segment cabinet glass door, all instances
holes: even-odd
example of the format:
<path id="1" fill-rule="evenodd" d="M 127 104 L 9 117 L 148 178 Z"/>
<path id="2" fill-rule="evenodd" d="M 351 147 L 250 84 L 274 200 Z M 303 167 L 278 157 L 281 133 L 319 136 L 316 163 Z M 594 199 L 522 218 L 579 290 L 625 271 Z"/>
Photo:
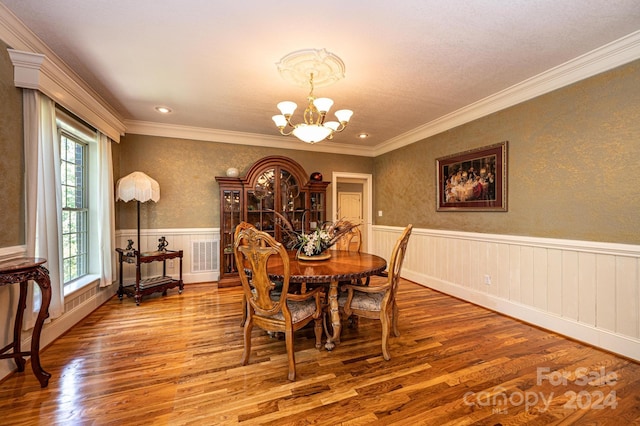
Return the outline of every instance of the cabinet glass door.
<path id="1" fill-rule="evenodd" d="M 258 229 L 266 232 L 275 237 L 275 223 L 276 223 L 274 211 L 275 187 L 275 169 L 268 169 L 259 176 L 253 189 L 247 190 L 247 222 L 253 225 Z"/>
<path id="2" fill-rule="evenodd" d="M 310 197 L 310 206 L 309 225 L 310 229 L 314 229 L 321 226 L 326 221 L 325 212 L 325 192 L 311 192 Z"/>
<path id="3" fill-rule="evenodd" d="M 302 232 L 304 225 L 303 216 L 306 211 L 306 193 L 301 190 L 299 183 L 292 174 L 285 170 L 281 170 L 280 185 L 281 203 L 282 207 L 281 211 L 293 226 L 296 232 Z"/>
<path id="4" fill-rule="evenodd" d="M 236 226 L 241 222 L 241 207 L 240 202 L 241 194 L 241 190 L 223 190 L 221 200 L 223 217 L 221 221 L 223 225 L 222 236 L 223 251 L 224 257 L 223 265 L 226 273 L 236 272 L 235 262 L 233 252 L 233 238 Z"/>

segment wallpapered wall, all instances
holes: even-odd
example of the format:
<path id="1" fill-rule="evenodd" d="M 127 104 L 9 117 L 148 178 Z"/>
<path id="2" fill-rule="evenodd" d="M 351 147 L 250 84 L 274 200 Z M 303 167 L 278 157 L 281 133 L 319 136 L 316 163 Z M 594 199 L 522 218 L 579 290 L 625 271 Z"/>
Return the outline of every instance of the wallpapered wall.
<path id="1" fill-rule="evenodd" d="M 361 173 L 373 173 L 373 159 L 366 157 L 352 156 L 229 144 L 127 134 L 114 149 L 114 181 L 136 170 L 145 172 L 160 183 L 161 199 L 157 204 L 150 202 L 141 205 L 141 227 L 158 229 L 169 228 L 203 228 L 219 226 L 219 187 L 214 177 L 225 175 L 227 168 L 235 166 L 240 172 L 243 177 L 254 162 L 266 156 L 281 155 L 291 158 L 300 164 L 309 174 L 317 171 L 322 173 L 325 180 L 330 180 L 333 171 Z M 134 202 L 125 203 L 120 200 L 116 206 L 116 229 L 132 229 L 136 227 L 136 210 Z M 327 213 L 331 213 L 330 184 L 327 189 L 328 193 Z"/>
<path id="2" fill-rule="evenodd" d="M 8 247 L 24 244 L 25 240 L 24 235 L 24 189 L 22 176 L 24 172 L 22 102 L 22 91 L 13 85 L 13 67 L 7 51 L 7 45 L 0 40 L 0 197 L 0 247 Z"/>
<path id="3" fill-rule="evenodd" d="M 409 223 L 425 228 L 605 242 L 640 244 L 640 60 L 453 129 L 376 158 L 374 173 L 375 210 L 383 210 L 383 217 L 376 217 L 376 224 L 400 226 Z M 508 144 L 508 212 L 436 212 L 436 158 L 497 143 L 506 140 Z"/>

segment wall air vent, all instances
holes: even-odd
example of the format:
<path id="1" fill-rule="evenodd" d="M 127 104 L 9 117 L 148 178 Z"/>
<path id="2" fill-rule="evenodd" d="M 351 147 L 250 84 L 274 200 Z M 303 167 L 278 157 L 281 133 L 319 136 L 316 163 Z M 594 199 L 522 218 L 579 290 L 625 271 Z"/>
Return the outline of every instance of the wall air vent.
<path id="1" fill-rule="evenodd" d="M 219 252 L 218 241 L 214 240 L 201 240 L 197 241 L 192 241 L 192 255 L 191 257 L 192 261 L 191 270 L 193 273 L 202 272 L 209 272 L 218 270 L 218 260 Z"/>

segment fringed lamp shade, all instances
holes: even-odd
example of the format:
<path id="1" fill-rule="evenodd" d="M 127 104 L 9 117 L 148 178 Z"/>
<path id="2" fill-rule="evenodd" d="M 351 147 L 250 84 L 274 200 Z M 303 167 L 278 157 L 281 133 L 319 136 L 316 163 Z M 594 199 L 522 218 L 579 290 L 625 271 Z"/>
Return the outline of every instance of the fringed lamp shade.
<path id="1" fill-rule="evenodd" d="M 159 201 L 160 197 L 160 192 L 159 183 L 144 173 L 136 171 L 118 180 L 116 188 L 116 200 L 122 200 L 126 202 L 133 200 L 144 202 L 151 200 L 155 202 Z"/>
<path id="2" fill-rule="evenodd" d="M 151 200 L 155 202 L 159 201 L 160 197 L 160 191 L 159 184 L 149 176 L 142 172 L 134 172 L 119 179 L 116 185 L 116 201 L 121 200 L 127 202 L 133 200 L 137 201 L 137 241 L 138 251 L 141 251 L 140 240 L 140 203 Z"/>

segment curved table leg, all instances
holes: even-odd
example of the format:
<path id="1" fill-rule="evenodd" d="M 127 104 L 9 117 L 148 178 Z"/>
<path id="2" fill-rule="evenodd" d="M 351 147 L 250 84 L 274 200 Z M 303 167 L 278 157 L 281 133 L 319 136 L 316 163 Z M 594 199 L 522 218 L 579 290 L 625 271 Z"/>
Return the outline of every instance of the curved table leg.
<path id="1" fill-rule="evenodd" d="M 21 331 L 23 323 L 24 313 L 26 307 L 27 289 L 28 281 L 20 282 L 20 292 L 18 305 L 15 319 L 14 328 L 13 353 L 18 372 L 24 372 L 26 361 L 22 355 L 21 348 Z"/>
<path id="2" fill-rule="evenodd" d="M 42 301 L 33 331 L 31 343 L 31 363 L 34 374 L 40 383 L 42 388 L 47 387 L 51 374 L 47 372 L 41 367 L 39 354 L 40 336 L 45 319 L 49 317 L 48 311 L 51 299 L 51 288 L 49 275 L 44 267 L 39 267 L 34 281 L 40 286 Z"/>
<path id="3" fill-rule="evenodd" d="M 327 336 L 327 341 L 324 347 L 328 350 L 331 351 L 340 340 L 341 325 L 338 302 L 338 281 L 331 281 L 328 294 L 329 311 L 333 334 Z"/>

